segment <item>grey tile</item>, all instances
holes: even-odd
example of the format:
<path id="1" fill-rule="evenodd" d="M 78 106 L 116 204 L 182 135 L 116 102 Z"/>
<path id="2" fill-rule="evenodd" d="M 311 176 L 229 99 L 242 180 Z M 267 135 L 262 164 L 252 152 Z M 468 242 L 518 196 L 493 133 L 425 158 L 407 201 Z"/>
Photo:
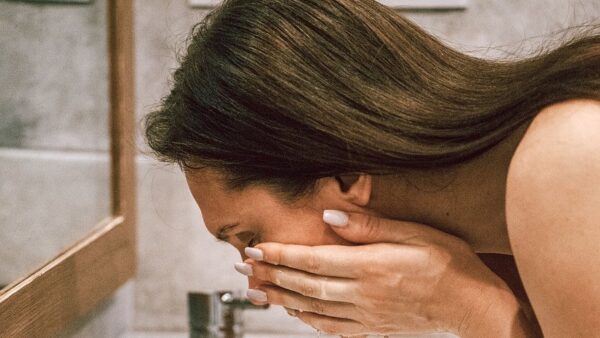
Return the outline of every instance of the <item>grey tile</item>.
<path id="1" fill-rule="evenodd" d="M 109 174 L 108 154 L 88 153 L 70 153 L 0 148 L 0 204 L 0 234 L 2 234 L 2 244 L 0 248 L 0 261 L 2 265 L 0 272 L 0 284 L 5 284 L 25 275 L 47 261 L 85 235 L 104 218 L 110 215 Z"/>
<path id="2" fill-rule="evenodd" d="M 543 43 L 548 43 L 558 38 L 551 33 L 573 25 L 581 24 L 593 20 L 597 22 L 600 15 L 600 2 L 593 0 L 572 0 L 568 1 L 556 0 L 551 1 L 541 0 L 529 1 L 509 0 L 471 0 L 468 8 L 464 10 L 452 11 L 420 11 L 416 12 L 406 11 L 401 11 L 401 13 L 450 45 L 462 51 L 476 56 L 488 58 L 519 57 L 527 55 Z"/>
<path id="3" fill-rule="evenodd" d="M 108 125 L 108 68 L 106 10 L 106 0 L 98 0 L 88 5 L 39 4 L 16 2 L 0 2 L 0 75 L 0 146 L 47 149 L 106 150 L 109 144 Z"/>

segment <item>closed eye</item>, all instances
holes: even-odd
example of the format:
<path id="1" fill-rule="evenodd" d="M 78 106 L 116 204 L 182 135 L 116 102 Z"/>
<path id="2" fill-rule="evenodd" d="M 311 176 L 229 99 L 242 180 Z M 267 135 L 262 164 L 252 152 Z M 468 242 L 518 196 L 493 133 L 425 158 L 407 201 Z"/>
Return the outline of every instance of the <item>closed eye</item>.
<path id="1" fill-rule="evenodd" d="M 256 236 L 250 240 L 247 244 L 247 247 L 252 247 L 259 243 L 260 242 Z"/>
<path id="2" fill-rule="evenodd" d="M 235 236 L 240 242 L 245 244 L 247 246 L 252 246 L 256 244 L 257 235 L 254 232 L 250 231 L 243 231 L 236 234 L 235 235 Z"/>
<path id="3" fill-rule="evenodd" d="M 253 232 L 249 231 L 243 231 L 234 235 L 239 241 L 240 242 L 246 246 L 250 247 L 254 246 L 260 242 L 259 237 L 258 235 Z M 221 238 L 216 238 L 214 239 L 218 242 L 225 243 L 234 245 L 229 241 L 229 237 L 225 239 Z"/>

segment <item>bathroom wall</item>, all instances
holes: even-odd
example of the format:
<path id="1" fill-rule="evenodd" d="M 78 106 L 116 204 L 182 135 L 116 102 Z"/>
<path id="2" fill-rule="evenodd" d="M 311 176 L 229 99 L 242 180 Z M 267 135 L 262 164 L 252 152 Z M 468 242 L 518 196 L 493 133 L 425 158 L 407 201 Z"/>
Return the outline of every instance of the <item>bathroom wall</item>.
<path id="1" fill-rule="evenodd" d="M 211 291 L 221 289 L 246 288 L 246 280 L 233 270 L 233 263 L 240 260 L 234 249 L 216 242 L 203 227 L 201 214 L 188 191 L 182 174 L 175 167 L 166 167 L 140 154 L 138 161 L 139 222 L 138 227 L 140 264 L 135 286 L 135 310 L 134 329 L 141 331 L 174 331 L 187 329 L 186 294 L 189 290 Z M 600 17 L 600 2 L 593 0 L 472 0 L 465 11 L 411 11 L 402 13 L 445 41 L 468 53 L 489 57 L 504 56 L 503 51 L 517 50 L 517 55 L 523 54 L 542 40 L 536 38 L 519 45 L 522 39 L 541 35 L 578 23 Z M 169 75 L 176 65 L 175 52 L 185 46 L 184 41 L 191 26 L 206 14 L 207 9 L 190 9 L 185 0 L 137 0 L 136 4 L 137 90 L 137 110 L 138 118 L 153 108 L 167 92 Z M 280 308 L 273 308 L 264 313 L 258 312 L 247 314 L 247 326 L 253 331 L 268 331 L 313 332 L 310 328 L 289 317 Z"/>

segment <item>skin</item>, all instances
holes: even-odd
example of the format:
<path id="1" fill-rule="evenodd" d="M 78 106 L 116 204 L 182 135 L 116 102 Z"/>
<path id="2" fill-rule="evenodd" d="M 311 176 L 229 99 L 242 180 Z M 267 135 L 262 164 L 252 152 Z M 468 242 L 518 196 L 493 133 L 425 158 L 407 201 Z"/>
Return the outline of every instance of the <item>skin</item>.
<path id="1" fill-rule="evenodd" d="M 523 158 L 541 157 L 536 153 L 528 153 L 527 149 L 536 149 L 540 153 L 549 153 L 540 140 L 551 139 L 557 129 L 545 128 L 547 124 L 561 125 L 560 120 L 541 119 L 558 111 L 571 111 L 576 108 L 599 109 L 588 101 L 574 100 L 548 107 L 534 119 L 532 124 L 523 125 L 501 143 L 476 159 L 444 171 L 417 171 L 405 173 L 401 176 L 375 176 L 360 174 L 343 177 L 345 189 L 332 176 L 318 180 L 318 194 L 292 205 L 279 200 L 265 187 L 251 187 L 239 193 L 226 192 L 221 184 L 222 178 L 216 170 L 207 169 L 185 173 L 189 188 L 201 210 L 207 230 L 215 236 L 222 225 L 240 223 L 231 229 L 227 241 L 239 251 L 243 259 L 259 269 L 259 264 L 245 256 L 244 248 L 249 245 L 268 242 L 309 246 L 324 245 L 352 245 L 357 243 L 322 221 L 323 210 L 330 209 L 369 215 L 382 219 L 412 222 L 430 227 L 448 235 L 442 242 L 451 244 L 458 237 L 485 261 L 486 254 L 513 255 L 514 243 L 519 243 L 516 259 L 520 271 L 525 271 L 529 282 L 523 288 L 514 263 L 505 264 L 488 256 L 486 264 L 514 290 L 521 289 L 534 294 L 540 307 L 536 312 L 543 313 L 550 332 L 561 332 L 568 324 L 561 326 L 561 316 L 543 307 L 552 305 L 559 310 L 566 300 L 549 302 L 544 290 L 558 291 L 568 287 L 566 280 L 552 289 L 548 280 L 540 281 L 539 275 L 553 273 L 535 266 L 545 265 L 533 258 L 540 248 L 535 240 L 536 229 L 531 227 L 531 220 L 542 216 L 528 212 L 513 201 L 528 200 L 528 180 L 517 181 L 513 177 L 527 177 L 526 172 L 539 173 L 540 167 L 521 165 Z M 521 306 L 513 300 L 517 297 L 504 297 L 505 287 L 498 287 L 504 293 L 495 292 L 491 298 L 507 299 L 494 308 L 517 319 L 517 328 L 492 328 L 497 332 L 503 332 L 503 336 L 534 336 L 535 318 L 530 310 L 529 317 L 533 324 L 524 319 L 522 312 L 527 312 L 526 292 L 521 292 Z M 263 287 L 268 277 L 257 278 L 258 273 L 249 278 L 249 288 Z M 470 325 L 472 336 L 489 331 L 489 326 L 476 324 Z M 477 266 L 487 284 L 498 285 L 498 281 L 489 276 L 484 267 Z M 448 245 L 447 253 L 468 256 L 465 252 Z M 260 245 L 268 255 L 276 254 L 272 250 L 284 252 L 285 248 L 271 248 Z M 582 314 L 574 309 L 573 319 Z M 482 310 L 477 303 L 471 311 Z M 558 248 L 545 248 L 558 254 Z M 479 263 L 472 259 L 468 262 L 474 266 Z M 309 322 L 317 319 L 307 317 L 302 319 Z M 529 135 L 536 135 L 535 141 L 530 141 Z M 561 181 L 562 175 L 557 174 L 554 179 Z M 503 314 L 495 313 L 493 317 L 497 318 Z M 512 189 L 507 194 L 507 183 Z M 394 232 L 393 227 L 389 227 L 388 232 Z M 552 271 L 561 271 L 559 266 Z M 565 203 L 562 207 L 573 204 Z"/>
<path id="2" fill-rule="evenodd" d="M 507 183 L 507 217 L 508 231 L 518 269 L 546 337 L 588 337 L 597 336 L 600 329 L 600 283 L 600 250 L 598 244 L 600 237 L 600 125 L 600 101 L 584 100 L 559 104 L 538 115 L 516 151 L 509 170 L 509 179 Z"/>

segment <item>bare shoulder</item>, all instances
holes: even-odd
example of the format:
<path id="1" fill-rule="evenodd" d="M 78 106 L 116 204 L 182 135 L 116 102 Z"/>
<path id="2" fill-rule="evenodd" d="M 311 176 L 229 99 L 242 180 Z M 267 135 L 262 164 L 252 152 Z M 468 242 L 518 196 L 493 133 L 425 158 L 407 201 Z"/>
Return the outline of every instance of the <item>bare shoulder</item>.
<path id="1" fill-rule="evenodd" d="M 600 149 L 600 101 L 590 100 L 570 100 L 546 107 L 532 121 L 515 151 L 509 167 L 508 180 L 512 192 L 519 188 L 514 183 L 524 184 L 523 179 L 548 175 L 554 173 L 561 177 L 565 175 L 565 170 L 577 170 L 577 168 L 598 160 Z M 575 178 L 570 176 L 569 181 Z"/>
<path id="2" fill-rule="evenodd" d="M 507 178 L 506 203 L 506 217 L 511 248 L 526 290 L 545 335 L 549 337 L 580 336 L 594 336 L 600 329 L 600 286 L 597 282 L 600 277 L 600 178 L 600 101 L 590 100 L 570 100 L 546 107 L 532 121 L 513 155 Z"/>
<path id="3" fill-rule="evenodd" d="M 529 126 L 514 153 L 510 164 L 507 179 L 507 199 L 514 197 L 525 197 L 525 194 L 533 193 L 533 183 L 539 183 L 549 184 L 551 179 L 553 186 L 563 181 L 572 183 L 589 180 L 591 175 L 600 175 L 600 171 L 587 170 L 586 175 L 581 175 L 585 169 L 598 165 L 600 160 L 600 101 L 590 100 L 570 100 L 546 107 L 535 117 Z M 548 187 L 542 187 L 546 193 Z"/>
<path id="4" fill-rule="evenodd" d="M 546 148 L 544 152 L 550 155 L 548 146 L 555 143 L 561 143 L 566 142 L 569 144 L 573 142 L 584 141 L 583 137 L 600 137 L 600 133 L 598 129 L 600 122 L 600 101 L 592 100 L 571 100 L 548 106 L 541 111 L 534 119 L 530 125 L 517 150 L 513 159 L 518 161 L 523 160 L 523 155 L 527 152 L 541 148 Z M 556 150 L 565 150 L 562 147 Z M 582 145 L 590 144 L 589 141 Z"/>

